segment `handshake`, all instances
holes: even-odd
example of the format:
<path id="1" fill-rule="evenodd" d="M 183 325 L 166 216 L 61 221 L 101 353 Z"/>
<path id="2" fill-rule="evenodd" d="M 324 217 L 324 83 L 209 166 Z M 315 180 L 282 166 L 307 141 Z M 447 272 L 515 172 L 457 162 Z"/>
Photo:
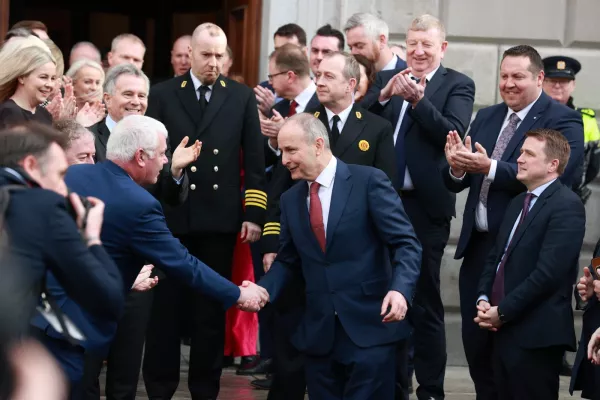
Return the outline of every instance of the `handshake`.
<path id="1" fill-rule="evenodd" d="M 269 300 L 269 294 L 263 287 L 259 286 L 252 282 L 248 281 L 244 281 L 240 287 L 240 296 L 237 302 L 239 309 L 250 312 L 258 312 L 266 305 Z"/>

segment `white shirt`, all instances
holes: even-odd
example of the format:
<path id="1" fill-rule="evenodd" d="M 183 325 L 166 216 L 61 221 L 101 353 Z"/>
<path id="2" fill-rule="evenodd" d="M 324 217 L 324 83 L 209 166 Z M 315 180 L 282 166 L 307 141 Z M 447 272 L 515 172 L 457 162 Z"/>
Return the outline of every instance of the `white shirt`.
<path id="1" fill-rule="evenodd" d="M 554 179 L 530 191 L 526 192 L 534 194 L 530 201 L 528 209 L 528 214 L 542 194 L 556 179 Z M 514 223 L 510 234 L 507 241 L 504 246 L 504 251 L 499 263 L 498 263 L 496 272 L 497 272 L 503 259 L 506 254 L 506 252 L 518 226 L 519 221 L 521 217 L 522 210 L 517 217 Z M 478 304 L 480 300 L 484 300 L 489 303 L 489 298 L 485 295 L 482 295 L 478 298 L 477 302 Z"/>
<path id="2" fill-rule="evenodd" d="M 324 227 L 326 238 L 327 236 L 327 228 L 333 188 L 337 166 L 337 159 L 332 156 L 328 164 L 316 179 L 315 181 L 321 185 L 318 190 L 318 195 L 321 202 Z M 308 186 L 307 205 L 310 211 L 310 187 L 313 182 L 307 182 Z"/>
<path id="3" fill-rule="evenodd" d="M 340 135 L 341 135 L 344 126 L 348 118 L 353 106 L 353 104 L 349 104 L 351 105 L 338 114 L 336 115 L 338 115 L 340 119 L 337 123 L 337 125 Z M 333 128 L 333 118 L 336 114 L 335 115 L 332 111 L 325 107 L 325 111 L 326 111 L 329 128 L 331 131 Z"/>
<path id="4" fill-rule="evenodd" d="M 393 134 L 394 145 L 395 145 L 403 119 L 407 109 L 410 104 L 408 101 L 404 100 L 400 114 L 397 122 L 395 127 L 394 136 Z M 409 171 L 408 166 L 406 166 L 404 180 L 402 190 L 413 190 L 414 186 Z M 439 66 L 437 68 L 426 75 L 427 82 L 430 82 L 433 77 L 438 70 Z M 386 102 L 379 102 L 384 106 L 389 100 L 384 101 Z M 412 78 L 414 76 L 411 72 L 408 77 Z"/>
<path id="5" fill-rule="evenodd" d="M 396 65 L 398 60 L 398 56 L 395 54 L 393 54 L 393 56 L 391 60 L 383 67 L 382 71 L 391 70 L 396 69 Z"/>
<path id="6" fill-rule="evenodd" d="M 105 125 L 111 134 L 113 130 L 117 123 L 111 118 L 110 114 L 107 114 L 105 121 Z"/>
<path id="7" fill-rule="evenodd" d="M 516 114 L 519 118 L 516 128 L 517 129 L 526 117 L 530 110 L 540 97 L 542 92 L 540 90 L 540 93 L 535 101 L 534 101 L 521 110 L 517 112 L 509 108 L 506 115 L 499 134 L 497 136 L 496 143 L 500 135 L 509 123 L 509 119 L 512 114 Z M 478 202 L 475 217 L 475 221 L 476 229 L 481 232 L 488 232 L 488 226 L 487 209 L 480 200 Z M 494 181 L 497 168 L 497 160 L 492 159 L 489 172 L 483 179 L 490 181 L 490 183 Z M 457 178 L 450 173 L 451 178 L 456 181 L 460 182 L 465 177 Z M 489 156 L 493 151 L 493 149 L 487 149 Z"/>
<path id="8" fill-rule="evenodd" d="M 190 75 L 194 86 L 197 99 L 199 100 L 200 94 L 199 89 L 202 84 L 200 80 L 194 75 L 193 71 L 190 70 Z M 209 102 L 210 100 L 213 88 L 214 85 L 206 85 L 211 90 L 207 90 L 205 97 L 206 101 Z"/>
<path id="9" fill-rule="evenodd" d="M 304 111 L 309 102 L 316 92 L 316 86 L 314 82 L 310 81 L 309 85 L 299 94 L 293 99 L 297 102 L 296 111 L 296 115 Z M 270 141 L 267 141 L 268 146 L 278 157 L 282 152 L 278 149 L 273 148 Z M 285 118 L 287 116 L 281 116 Z"/>

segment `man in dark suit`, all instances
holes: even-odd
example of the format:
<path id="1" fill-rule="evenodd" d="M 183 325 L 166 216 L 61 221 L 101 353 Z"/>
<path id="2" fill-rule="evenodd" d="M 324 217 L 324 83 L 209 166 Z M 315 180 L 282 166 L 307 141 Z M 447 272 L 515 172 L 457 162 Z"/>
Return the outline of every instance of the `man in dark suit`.
<path id="1" fill-rule="evenodd" d="M 187 201 L 176 209 L 164 206 L 169 228 L 193 254 L 204 261 L 225 278 L 230 278 L 234 248 L 238 234 L 246 242 L 254 242 L 260 238 L 267 201 L 265 189 L 264 144 L 261 133 L 255 97 L 251 89 L 220 75 L 221 61 L 226 51 L 227 39 L 222 29 L 208 22 L 197 27 L 192 36 L 190 73 L 159 84 L 151 89 L 147 114 L 163 122 L 168 130 L 171 146 L 180 142 L 185 135 L 202 141 L 204 151 L 201 157 L 185 170 L 189 176 L 190 190 Z M 165 278 L 154 290 L 153 308 L 147 334 L 143 370 L 146 387 L 150 397 L 171 397 L 178 386 L 180 361 L 180 322 L 185 318 L 191 321 L 190 369 L 187 385 L 195 399 L 213 399 L 218 396 L 224 348 L 225 313 L 221 305 L 198 293 L 191 293 L 178 283 Z M 242 168 L 244 172 L 245 203 L 243 208 L 240 176 Z"/>
<path id="2" fill-rule="evenodd" d="M 572 283 L 576 278 L 579 254 L 585 233 L 585 209 L 578 196 L 558 180 L 569 160 L 570 146 L 567 140 L 560 132 L 549 129 L 538 129 L 527 132 L 518 161 L 517 179 L 526 186 L 528 192 L 519 194 L 509 204 L 493 248 L 488 257 L 478 286 L 477 315 L 475 319 L 479 327 L 490 331 L 493 343 L 493 374 L 498 399 L 558 399 L 560 369 L 564 350 L 575 351 L 575 335 L 571 303 Z M 550 322 L 552 329 L 547 329 Z"/>
<path id="3" fill-rule="evenodd" d="M 446 347 L 443 306 L 440 293 L 440 269 L 441 261 L 449 236 L 451 219 L 455 214 L 455 196 L 447 190 L 439 172 L 446 164 L 444 149 L 447 131 L 455 130 L 465 135 L 473 109 L 475 87 L 472 80 L 459 72 L 444 67 L 441 62 L 448 44 L 445 40 L 445 28 L 438 19 L 429 15 L 424 15 L 414 19 L 407 33 L 407 61 L 409 69 L 380 72 L 374 91 L 379 86 L 378 100 L 371 106 L 371 110 L 388 119 L 395 128 L 394 135 L 397 175 L 396 186 L 401 195 L 404 206 L 423 247 L 423 257 L 419 282 L 415 299 L 415 312 L 421 315 L 414 320 L 414 367 L 419 386 L 416 393 L 419 399 L 441 399 L 444 395 L 443 387 L 446 361 Z M 403 354 L 401 350 L 398 363 L 402 364 Z"/>
<path id="4" fill-rule="evenodd" d="M 281 197 L 281 239 L 277 258 L 259 284 L 268 290 L 271 301 L 276 303 L 291 282 L 302 278 L 306 283 L 306 310 L 292 337 L 293 344 L 306 355 L 305 368 L 309 397 L 316 399 L 392 399 L 394 390 L 395 344 L 409 336 L 410 328 L 404 321 L 419 274 L 420 245 L 405 214 L 400 200 L 387 176 L 376 168 L 346 164 L 332 155 L 329 144 L 329 135 L 322 123 L 309 114 L 304 113 L 291 117 L 282 127 L 279 138 L 283 164 L 289 169 L 293 179 L 301 181 Z"/>
<path id="5" fill-rule="evenodd" d="M 146 330 L 150 316 L 153 293 L 149 291 L 132 291 L 127 294 L 126 305 L 108 355 L 90 352 L 86 357 L 86 367 L 82 384 L 84 388 L 84 395 L 86 400 L 96 400 L 100 398 L 99 376 L 102 360 L 106 359 L 107 363 L 105 392 L 108 398 L 133 397 L 137 390 Z M 107 72 L 104 84 L 104 101 L 108 110 L 107 117 L 90 128 L 95 134 L 96 160 L 100 162 L 105 161 L 107 145 L 110 135 L 116 124 L 129 115 L 145 115 L 148 103 L 149 81 L 146 75 L 132 64 L 125 63 L 114 66 Z M 167 149 L 167 157 L 169 161 L 165 166 L 157 183 L 146 188 L 160 201 L 175 206 L 184 203 L 189 192 L 189 179 L 184 169 L 192 159 L 183 162 L 180 155 L 187 141 L 184 141 L 176 148 L 172 158 L 169 145 Z"/>
<path id="6" fill-rule="evenodd" d="M 456 193 L 470 188 L 463 216 L 463 224 L 455 256 L 456 260 L 464 257 L 459 276 L 463 346 L 477 393 L 483 399 L 496 399 L 497 389 L 494 385 L 491 358 L 491 342 L 489 332 L 480 330 L 470 322 L 475 316 L 472 306 L 477 298 L 477 287 L 485 261 L 493 245 L 508 204 L 515 196 L 525 190 L 525 186 L 516 178 L 519 152 L 527 130 L 539 128 L 551 128 L 559 131 L 568 139 L 572 154 L 560 179 L 569 188 L 575 178 L 575 172 L 582 159 L 583 151 L 583 131 L 581 117 L 578 113 L 551 100 L 541 89 L 544 76 L 542 60 L 536 50 L 529 46 L 516 46 L 505 51 L 500 67 L 500 78 L 499 89 L 504 102 L 478 111 L 477 115 L 471 126 L 469 135 L 464 145 L 456 133 L 449 134 L 448 149 L 455 145 L 470 150 L 463 152 L 460 162 L 447 154 L 451 168 L 445 167 L 441 173 L 448 189 Z M 477 151 L 471 153 L 471 143 L 477 147 Z"/>
<path id="7" fill-rule="evenodd" d="M 97 197 L 105 202 L 107 211 L 101 238 L 108 252 L 117 265 L 122 276 L 124 293 L 128 292 L 144 264 L 149 262 L 166 273 L 168 277 L 184 282 L 195 290 L 200 291 L 213 298 L 225 309 L 237 303 L 244 304 L 248 298 L 258 300 L 260 292 L 254 285 L 247 292 L 238 288 L 189 253 L 185 247 L 173 236 L 167 227 L 160 204 L 151 194 L 139 185 L 150 185 L 155 183 L 161 170 L 166 162 L 166 129 L 162 123 L 145 116 L 129 116 L 120 121 L 112 132 L 108 144 L 107 161 L 96 165 L 76 165 L 69 168 L 66 178 L 66 184 L 80 195 Z M 69 298 L 56 280 L 48 276 L 48 288 L 65 314 L 71 318 L 87 339 L 82 345 L 89 352 L 100 354 L 107 351 L 115 333 L 118 318 L 103 318 L 89 314 L 80 308 L 78 304 Z M 49 326 L 47 322 L 36 317 L 34 324 L 52 338 L 61 339 L 62 335 Z M 97 372 L 102 368 L 102 358 L 98 358 Z M 75 365 L 80 368 L 84 365 Z"/>

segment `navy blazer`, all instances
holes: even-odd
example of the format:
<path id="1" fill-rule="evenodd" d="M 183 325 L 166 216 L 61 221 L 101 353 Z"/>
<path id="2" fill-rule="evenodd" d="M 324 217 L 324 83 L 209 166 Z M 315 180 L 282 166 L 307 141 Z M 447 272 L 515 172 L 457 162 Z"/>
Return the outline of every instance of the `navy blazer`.
<path id="1" fill-rule="evenodd" d="M 5 217 L 4 226 L 9 235 L 11 255 L 15 257 L 15 263 L 23 272 L 24 284 L 15 290 L 32 304 L 18 304 L 27 313 L 33 314 L 41 289 L 41 285 L 48 271 L 52 271 L 70 295 L 88 312 L 115 319 L 120 313 L 125 301 L 125 297 L 122 291 L 122 280 L 116 265 L 101 245 L 95 245 L 88 248 L 82 239 L 75 221 L 66 208 L 66 198 L 54 192 L 37 187 L 11 191 L 10 200 Z M 25 188 L 25 182 L 4 169 L 0 169 L 0 186 L 9 185 L 21 185 Z"/>
<path id="2" fill-rule="evenodd" d="M 421 246 L 405 213 L 400 199 L 384 172 L 372 167 L 345 164 L 338 159 L 328 220 L 326 238 L 326 253 L 322 251 L 310 226 L 307 203 L 308 185 L 304 182 L 294 186 L 281 196 L 281 224 L 280 247 L 275 262 L 259 284 L 268 290 L 272 302 L 276 302 L 289 281 L 300 272 L 306 283 L 306 308 L 303 319 L 292 340 L 297 349 L 310 354 L 325 355 L 333 348 L 336 314 L 349 337 L 360 347 L 366 347 L 392 343 L 409 336 L 410 327 L 407 321 L 384 323 L 380 314 L 383 299 L 390 289 L 402 293 L 410 306 L 420 272 Z"/>
<path id="3" fill-rule="evenodd" d="M 573 283 L 577 275 L 579 255 L 585 232 L 585 209 L 580 199 L 573 191 L 557 180 L 544 190 L 531 209 L 512 239 L 510 248 L 505 256 L 504 275 L 505 296 L 498 306 L 499 313 L 504 314 L 506 322 L 495 334 L 507 338 L 508 334 L 511 342 L 528 349 L 556 346 L 563 346 L 570 351 L 575 351 L 575 335 L 571 299 Z M 502 223 L 493 249 L 488 256 L 478 287 L 478 294 L 490 297 L 497 270 L 513 227 L 523 207 L 525 193 L 521 193 L 511 201 Z M 547 329 L 550 322 L 552 329 Z"/>
<path id="4" fill-rule="evenodd" d="M 475 91 L 475 85 L 472 79 L 463 74 L 441 65 L 430 81 L 426 84 L 424 96 L 414 109 L 410 105 L 406 110 L 412 121 L 405 135 L 405 153 L 406 165 L 410 172 L 416 195 L 431 218 L 444 218 L 449 219 L 455 215 L 455 194 L 447 190 L 440 173 L 447 165 L 444 149 L 448 132 L 456 129 L 462 137 L 466 132 L 472 116 Z M 405 100 L 400 96 L 393 96 L 383 107 L 377 100 L 370 106 L 370 110 L 390 121 L 395 130 Z M 374 86 L 377 95 L 400 70 L 381 71 Z M 397 188 L 401 188 L 404 182 L 396 182 Z"/>
<path id="5" fill-rule="evenodd" d="M 584 142 L 582 117 L 578 112 L 556 102 L 543 92 L 518 128 L 497 165 L 495 180 L 490 186 L 487 211 L 488 232 L 493 235 L 497 233 L 510 200 L 527 189 L 516 177 L 517 171 L 517 161 L 527 131 L 539 128 L 550 128 L 561 132 L 568 139 L 571 149 L 571 154 L 565 170 L 559 180 L 568 187 L 572 187 L 577 175 L 576 171 L 583 159 Z M 449 174 L 449 169 L 447 165 L 442 171 L 442 176 L 448 189 L 456 193 L 460 192 L 466 188 L 470 188 L 463 216 L 463 223 L 455 256 L 456 259 L 462 258 L 469 242 L 472 232 L 475 227 L 475 215 L 484 174 L 467 174 L 461 183 L 454 181 Z M 501 103 L 479 110 L 471 126 L 469 134 L 472 138 L 473 151 L 476 142 L 480 143 L 490 156 L 492 153 L 508 110 L 506 103 Z"/>
<path id="6" fill-rule="evenodd" d="M 181 280 L 198 290 L 222 303 L 226 310 L 237 302 L 240 292 L 238 287 L 214 271 L 189 253 L 179 240 L 175 238 L 167 227 L 160 203 L 146 190 L 133 181 L 123 169 L 110 161 L 93 165 L 74 165 L 67 170 L 66 183 L 72 190 L 80 195 L 97 197 L 105 203 L 105 211 L 101 237 L 104 247 L 115 262 L 121 273 L 125 292 L 129 291 L 144 264 L 150 263 L 165 273 L 168 279 L 173 278 Z M 49 288 L 66 314 L 71 317 L 87 338 L 83 345 L 87 348 L 104 349 L 111 341 L 116 329 L 117 319 L 98 318 L 87 313 L 68 297 L 58 282 L 48 277 Z M 46 330 L 48 335 L 59 338 L 62 336 L 42 321 L 36 319 L 36 326 Z"/>

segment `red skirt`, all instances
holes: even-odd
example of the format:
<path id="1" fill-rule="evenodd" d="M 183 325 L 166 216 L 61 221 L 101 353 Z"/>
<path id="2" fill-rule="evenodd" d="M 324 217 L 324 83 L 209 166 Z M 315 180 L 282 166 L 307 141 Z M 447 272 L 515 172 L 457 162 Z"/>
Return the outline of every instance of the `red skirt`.
<path id="1" fill-rule="evenodd" d="M 258 318 L 256 313 L 246 312 L 240 310 L 234 306 L 227 311 L 226 318 L 225 341 L 225 348 L 224 355 L 238 357 L 256 355 L 257 351 L 258 329 Z M 241 285 L 244 280 L 255 282 L 254 271 L 251 252 L 249 243 L 242 243 L 240 236 L 238 236 L 234 252 L 232 271 L 232 282 L 237 285 Z"/>

